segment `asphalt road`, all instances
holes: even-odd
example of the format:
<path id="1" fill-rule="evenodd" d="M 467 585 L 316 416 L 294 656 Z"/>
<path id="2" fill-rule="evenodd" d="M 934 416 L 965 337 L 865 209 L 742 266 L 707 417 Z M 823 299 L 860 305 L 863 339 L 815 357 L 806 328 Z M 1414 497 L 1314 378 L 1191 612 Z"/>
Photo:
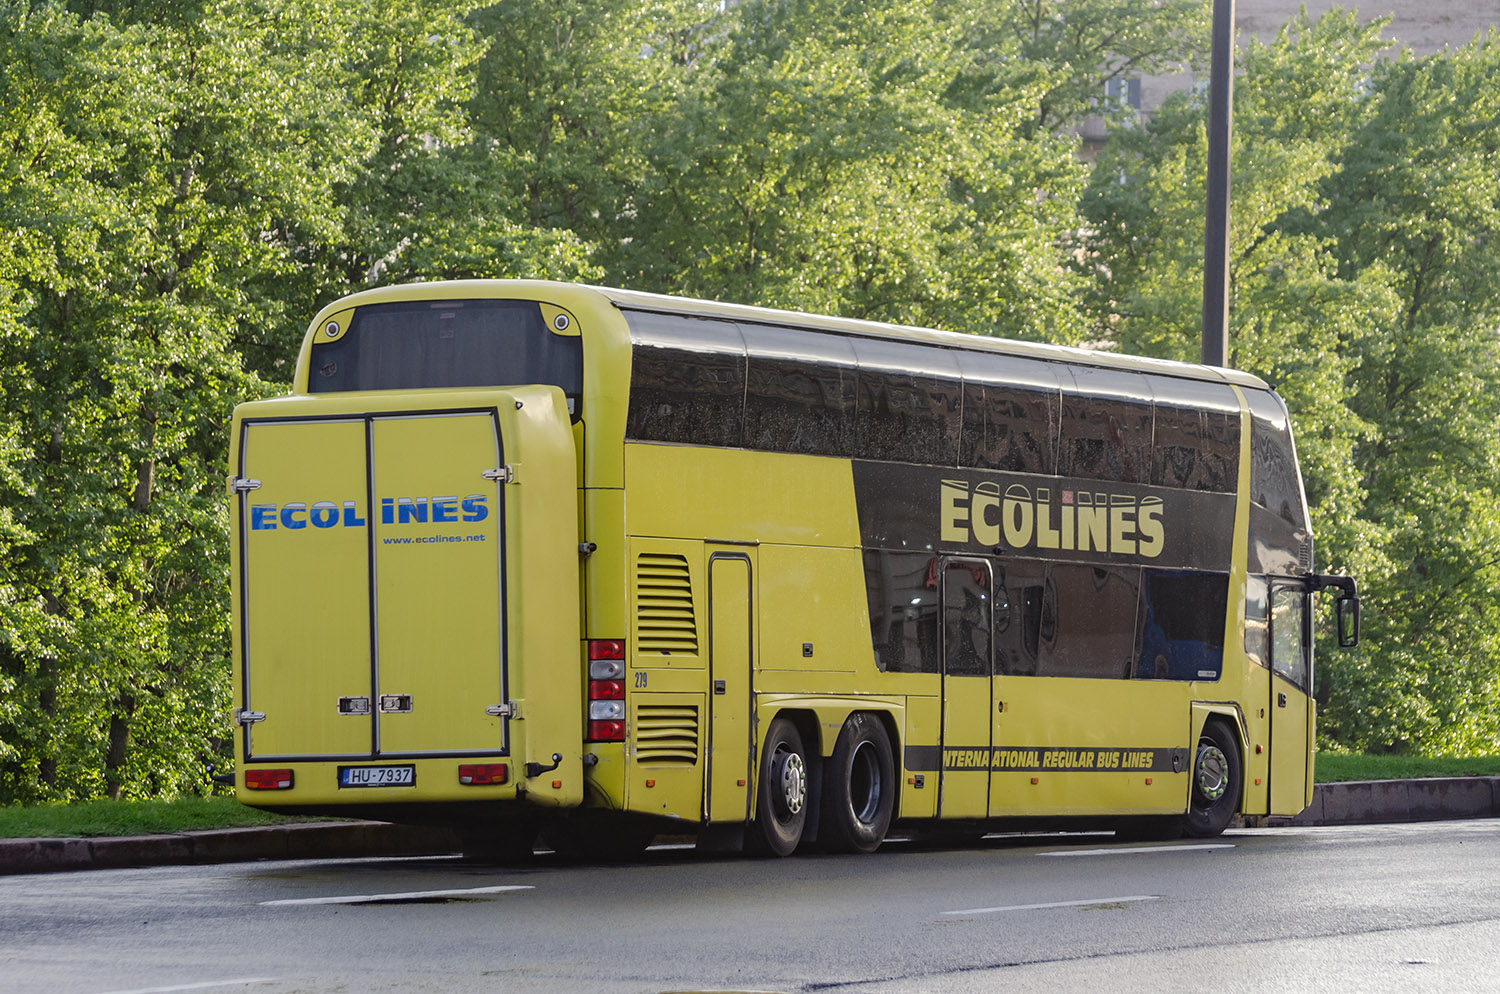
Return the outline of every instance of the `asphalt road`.
<path id="1" fill-rule="evenodd" d="M 775 861 L 703 856 L 686 849 L 658 849 L 626 866 L 568 864 L 546 856 L 525 870 L 473 867 L 449 858 L 260 863 L 0 877 L 0 992 L 19 994 L 198 991 L 301 992 L 655 992 L 713 990 L 880 992 L 1053 991 L 1123 992 L 1428 991 L 1447 993 L 1500 990 L 1500 819 L 1459 822 L 1235 831 L 1213 841 L 1127 845 L 1106 836 L 995 837 L 965 849 L 931 850 L 893 841 L 872 857 L 814 856 Z"/>

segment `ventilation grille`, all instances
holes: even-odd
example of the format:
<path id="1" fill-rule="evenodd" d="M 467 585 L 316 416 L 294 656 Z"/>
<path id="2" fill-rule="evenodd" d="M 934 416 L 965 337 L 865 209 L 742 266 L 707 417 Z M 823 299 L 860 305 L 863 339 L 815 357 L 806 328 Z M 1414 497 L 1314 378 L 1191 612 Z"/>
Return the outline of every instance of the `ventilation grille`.
<path id="1" fill-rule="evenodd" d="M 692 705 L 643 705 L 637 709 L 635 726 L 636 762 L 660 765 L 693 766 L 697 763 L 699 738 L 698 706 Z"/>
<path id="2" fill-rule="evenodd" d="M 636 607 L 635 646 L 638 653 L 695 654 L 699 651 L 690 577 L 686 558 L 678 555 L 645 553 L 638 556 L 636 576 Z"/>

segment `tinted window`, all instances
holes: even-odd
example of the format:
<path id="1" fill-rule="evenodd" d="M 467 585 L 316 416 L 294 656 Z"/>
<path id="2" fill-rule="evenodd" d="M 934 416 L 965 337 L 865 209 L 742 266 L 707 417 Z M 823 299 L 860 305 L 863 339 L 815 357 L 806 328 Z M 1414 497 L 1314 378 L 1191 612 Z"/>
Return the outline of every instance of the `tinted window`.
<path id="1" fill-rule="evenodd" d="M 994 611 L 995 649 L 995 673 L 1013 675 L 1034 675 L 1038 672 L 1041 624 L 1044 600 L 1046 565 L 1040 561 L 1003 559 L 995 567 L 996 601 Z"/>
<path id="2" fill-rule="evenodd" d="M 990 572 L 987 563 L 980 561 L 955 561 L 945 564 L 942 589 L 944 673 L 957 676 L 990 675 L 992 671 L 991 648 L 992 641 Z"/>
<path id="3" fill-rule="evenodd" d="M 749 353 L 745 402 L 745 446 L 756 449 L 784 452 L 847 456 L 853 453 L 857 374 L 854 353 L 848 341 L 842 337 L 777 326 L 742 324 L 741 330 Z"/>
<path id="4" fill-rule="evenodd" d="M 1141 647 L 1135 676 L 1148 679 L 1217 680 L 1222 672 L 1223 647 L 1228 590 L 1227 575 L 1181 571 L 1145 570 L 1143 576 Z"/>
<path id="5" fill-rule="evenodd" d="M 627 420 L 627 437 L 634 439 L 734 447 L 742 444 L 746 360 L 743 341 L 736 325 L 728 321 L 646 312 L 625 312 L 633 343 L 630 399 Z"/>
<path id="6" fill-rule="evenodd" d="M 937 559 L 927 554 L 867 550 L 864 554 L 865 575 L 875 657 L 878 669 L 890 672 L 939 672 L 938 586 Z"/>
<path id="7" fill-rule="evenodd" d="M 1306 610 L 1307 598 L 1301 589 L 1283 587 L 1272 591 L 1271 607 L 1272 667 L 1275 672 L 1305 691 L 1308 687 L 1308 670 Z"/>
<path id="8" fill-rule="evenodd" d="M 1251 437 L 1251 500 L 1271 511 L 1295 528 L 1304 525 L 1301 484 L 1287 418 L 1279 400 L 1270 395 L 1256 391 L 1249 394 L 1253 419 Z"/>
<path id="9" fill-rule="evenodd" d="M 1059 475 L 1104 481 L 1145 484 L 1149 482 L 1152 446 L 1152 406 L 1149 391 L 1143 377 L 1118 371 L 1084 367 L 1070 367 L 1074 387 L 1063 386 Z"/>
<path id="10" fill-rule="evenodd" d="M 858 364 L 858 421 L 855 451 L 863 458 L 930 464 L 953 464 L 956 458 L 959 430 L 961 388 L 957 362 L 950 351 L 871 339 L 851 339 Z"/>
<path id="11" fill-rule="evenodd" d="M 964 379 L 960 464 L 979 468 L 1048 475 L 1055 474 L 1059 416 L 1059 394 L 1056 371 L 1051 365 L 1033 360 L 1000 355 L 961 353 L 959 357 Z"/>
<path id="12" fill-rule="evenodd" d="M 1269 587 L 1265 577 L 1250 575 L 1247 579 L 1244 645 L 1246 656 L 1257 665 L 1268 666 L 1270 659 L 1269 628 Z"/>
<path id="13" fill-rule="evenodd" d="M 1288 419 L 1279 398 L 1262 391 L 1246 391 L 1252 414 L 1250 492 L 1251 499 L 1249 565 L 1252 572 L 1291 573 L 1312 568 L 1311 537 L 1306 522 L 1302 491 Z"/>
<path id="14" fill-rule="evenodd" d="M 1038 674 L 1045 676 L 1129 678 L 1136 653 L 1139 569 L 1132 567 L 1103 567 L 1069 564 L 1052 564 L 1048 566 L 1040 620 L 1040 650 Z"/>
<path id="15" fill-rule="evenodd" d="M 1150 376 L 1146 378 L 1155 397 L 1154 447 L 1151 480 L 1152 485 L 1216 492 L 1236 491 L 1240 443 L 1238 402 L 1231 388 L 1226 385 L 1170 377 Z"/>
<path id="16" fill-rule="evenodd" d="M 345 334 L 335 341 L 315 343 L 311 351 L 309 392 L 499 386 L 546 384 L 562 387 L 576 415 L 582 386 L 582 354 L 580 337 L 553 334 L 546 325 L 537 302 L 472 299 L 459 301 L 416 301 L 367 305 L 357 308 Z"/>

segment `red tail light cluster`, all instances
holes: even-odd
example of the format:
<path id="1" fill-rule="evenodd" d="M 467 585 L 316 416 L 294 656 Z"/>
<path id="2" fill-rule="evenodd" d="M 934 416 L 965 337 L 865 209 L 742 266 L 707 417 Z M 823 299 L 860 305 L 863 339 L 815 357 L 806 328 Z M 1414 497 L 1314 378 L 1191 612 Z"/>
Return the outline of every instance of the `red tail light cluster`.
<path id="1" fill-rule="evenodd" d="M 458 768 L 459 782 L 464 785 L 496 785 L 505 784 L 508 779 L 508 765 L 503 763 L 495 764 L 461 764 Z"/>
<path id="2" fill-rule="evenodd" d="M 245 788 L 252 790 L 280 790 L 292 788 L 294 780 L 293 771 L 289 769 L 251 769 L 245 771 Z"/>
<path id="3" fill-rule="evenodd" d="M 589 671 L 587 740 L 597 742 L 624 741 L 625 734 L 625 645 L 623 640 L 590 640 L 588 644 Z"/>

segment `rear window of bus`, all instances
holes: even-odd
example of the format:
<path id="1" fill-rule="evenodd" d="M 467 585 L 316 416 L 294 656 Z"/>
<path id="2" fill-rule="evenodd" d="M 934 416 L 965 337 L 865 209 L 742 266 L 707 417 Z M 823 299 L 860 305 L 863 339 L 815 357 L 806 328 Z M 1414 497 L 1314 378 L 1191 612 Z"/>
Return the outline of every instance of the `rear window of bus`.
<path id="1" fill-rule="evenodd" d="M 355 311 L 346 334 L 334 341 L 313 344 L 308 390 L 313 393 L 373 390 L 426 389 L 543 384 L 559 386 L 567 396 L 570 412 L 577 414 L 582 380 L 581 338 L 554 334 L 549 329 L 536 301 L 472 299 L 459 301 L 412 301 L 365 305 Z"/>

